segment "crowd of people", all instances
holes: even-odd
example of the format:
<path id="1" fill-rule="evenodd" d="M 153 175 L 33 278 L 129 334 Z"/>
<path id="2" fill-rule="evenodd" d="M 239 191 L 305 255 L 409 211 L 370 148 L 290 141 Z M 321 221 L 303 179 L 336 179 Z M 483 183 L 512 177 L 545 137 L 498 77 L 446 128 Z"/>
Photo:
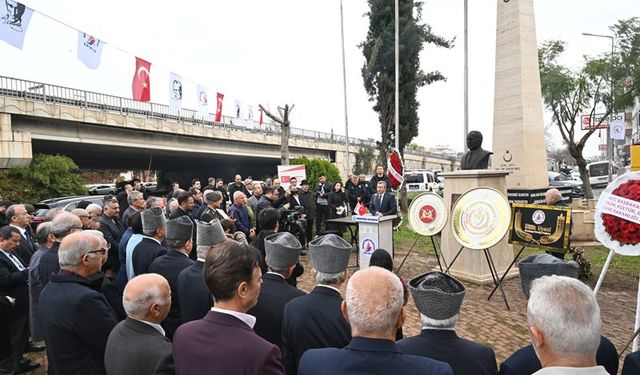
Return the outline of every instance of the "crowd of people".
<path id="1" fill-rule="evenodd" d="M 611 342 L 601 334 L 599 308 L 592 291 L 577 279 L 577 265 L 544 253 L 527 258 L 520 269 L 532 345 L 519 350 L 498 367 L 492 348 L 457 336 L 456 327 L 466 290 L 462 283 L 446 273 L 429 272 L 406 281 L 391 272 L 394 263 L 386 251 L 378 248 L 372 255 L 370 267 L 349 275 L 348 266 L 353 248 L 327 220 L 354 210 L 358 204 L 367 206 L 373 215 L 395 214 L 396 206 L 381 166 L 370 181 L 351 175 L 346 183 L 330 183 L 322 174 L 315 183 L 291 181 L 291 187 L 285 190 L 278 179 L 262 184 L 237 176 L 227 190 L 222 179 L 210 178 L 203 190 L 196 179 L 186 191 L 175 182 L 168 198 L 148 196 L 138 184 L 129 184 L 117 196 L 106 196 L 102 205 L 80 203 L 71 213 L 54 208 L 32 233 L 30 207 L 18 203 L 5 210 L 7 225 L 0 228 L 0 374 L 24 373 L 39 366 L 26 358 L 25 353 L 46 349 L 49 374 L 450 374 L 618 374 L 618 356 Z M 410 294 L 420 314 L 423 329 L 416 337 L 403 337 L 402 329 Z M 297 207 L 306 220 L 304 236 L 281 230 L 283 215 Z M 640 351 L 627 356 L 622 370 L 624 375 L 640 373 Z M 296 278 L 308 272 L 317 284 L 308 294 L 296 287 Z M 306 271 L 299 260 L 308 251 L 311 269 Z"/>

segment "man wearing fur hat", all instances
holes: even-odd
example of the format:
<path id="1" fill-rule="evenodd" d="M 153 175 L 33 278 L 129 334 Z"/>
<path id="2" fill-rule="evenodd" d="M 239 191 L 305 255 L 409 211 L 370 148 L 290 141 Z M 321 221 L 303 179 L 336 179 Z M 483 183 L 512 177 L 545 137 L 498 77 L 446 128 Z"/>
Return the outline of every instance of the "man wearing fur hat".
<path id="1" fill-rule="evenodd" d="M 208 223 L 197 221 L 197 259 L 195 263 L 181 271 L 177 278 L 176 287 L 177 301 L 180 307 L 180 312 L 182 323 L 200 319 L 210 310 L 213 305 L 213 300 L 211 293 L 207 287 L 203 276 L 205 259 L 213 247 L 227 240 L 224 230 L 219 220 L 214 219 Z"/>
<path id="2" fill-rule="evenodd" d="M 288 284 L 286 280 L 291 276 L 298 262 L 302 246 L 295 236 L 287 232 L 273 234 L 265 238 L 264 243 L 266 254 L 266 263 L 269 269 L 262 277 L 263 283 L 257 305 L 247 312 L 257 318 L 254 330 L 257 334 L 280 348 L 282 344 L 281 331 L 284 306 L 294 298 L 304 295 L 304 292 Z"/>
<path id="3" fill-rule="evenodd" d="M 144 237 L 138 245 L 134 248 L 132 256 L 132 261 L 134 273 L 136 275 L 147 273 L 150 265 L 157 258 L 165 254 L 168 250 L 162 244 L 166 237 L 166 220 L 161 208 L 157 208 L 148 209 L 141 212 L 141 217 Z"/>
<path id="4" fill-rule="evenodd" d="M 351 253 L 351 245 L 340 237 L 333 234 L 328 234 L 317 238 L 309 243 L 309 249 L 314 275 L 317 285 L 309 294 L 294 299 L 285 305 L 282 327 L 282 343 L 283 359 L 288 375 L 296 374 L 299 361 L 303 353 L 308 349 L 332 347 L 341 348 L 347 345 L 351 339 L 351 330 L 341 311 L 342 297 L 339 289 L 345 281 L 347 276 L 347 267 Z"/>
<path id="5" fill-rule="evenodd" d="M 330 374 L 353 375 L 361 374 L 380 375 L 392 374 L 415 375 L 453 375 L 450 366 L 443 362 L 420 356 L 410 355 L 402 353 L 394 342 L 397 330 L 404 322 L 406 315 L 404 308 L 403 287 L 398 277 L 389 271 L 380 267 L 370 267 L 354 274 L 349 281 L 346 290 L 346 298 L 341 307 L 342 313 L 349 322 L 354 337 L 346 348 L 332 348 L 312 349 L 305 352 L 301 358 L 298 371 L 300 375 L 319 375 Z"/>
<path id="6" fill-rule="evenodd" d="M 519 269 L 522 290 L 526 298 L 529 299 L 531 287 L 535 280 L 544 276 L 556 275 L 574 278 L 578 277 L 579 266 L 576 262 L 561 260 L 549 254 L 535 254 L 521 260 L 518 265 Z M 542 368 L 540 360 L 536 354 L 533 346 L 530 345 L 520 349 L 514 353 L 501 364 L 499 370 L 499 375 L 531 375 Z M 619 364 L 617 352 L 611 341 L 601 335 L 596 355 L 596 363 L 603 366 L 611 374 L 617 374 Z"/>
<path id="7" fill-rule="evenodd" d="M 174 333 L 177 328 L 182 322 L 178 298 L 177 285 L 178 276 L 182 270 L 194 264 L 194 261 L 189 258 L 192 246 L 192 224 L 188 217 L 184 216 L 167 221 L 166 226 L 167 229 L 166 242 L 170 250 L 167 254 L 157 258 L 153 261 L 149 268 L 149 273 L 156 273 L 161 275 L 168 281 L 171 291 L 171 308 L 169 314 L 162 324 L 166 332 L 168 338 L 172 339 Z"/>
<path id="8" fill-rule="evenodd" d="M 423 329 L 419 335 L 401 340 L 397 343 L 398 348 L 405 353 L 427 357 L 448 363 L 451 367 L 454 375 L 464 375 L 469 374 L 482 375 L 497 374 L 497 367 L 494 351 L 486 346 L 458 337 L 455 331 L 455 327 L 466 290 L 462 283 L 447 274 L 439 272 L 430 272 L 410 280 L 409 289 L 415 304 L 420 313 Z"/>

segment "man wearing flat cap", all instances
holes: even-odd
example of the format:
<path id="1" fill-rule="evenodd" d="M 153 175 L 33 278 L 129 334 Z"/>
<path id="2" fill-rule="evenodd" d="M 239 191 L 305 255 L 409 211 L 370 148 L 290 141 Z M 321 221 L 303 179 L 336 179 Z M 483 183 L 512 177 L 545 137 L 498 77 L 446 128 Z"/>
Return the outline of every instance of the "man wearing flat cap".
<path id="1" fill-rule="evenodd" d="M 494 351 L 489 347 L 458 337 L 455 331 L 455 327 L 466 290 L 462 283 L 447 274 L 439 272 L 430 272 L 410 280 L 409 289 L 415 304 L 420 313 L 423 329 L 419 335 L 401 340 L 397 343 L 398 348 L 405 353 L 427 357 L 448 363 L 451 367 L 454 375 L 464 375 L 468 374 L 481 375 L 494 375 L 498 372 Z"/>
<path id="2" fill-rule="evenodd" d="M 208 223 L 197 221 L 197 243 L 196 247 L 197 255 L 197 259 L 195 263 L 181 271 L 177 279 L 177 286 L 176 290 L 180 307 L 180 311 L 182 323 L 200 319 L 210 310 L 213 305 L 213 298 L 204 280 L 204 266 L 207 255 L 215 246 L 227 240 L 225 233 L 219 220 L 215 219 Z"/>
<path id="3" fill-rule="evenodd" d="M 544 276 L 556 275 L 577 278 L 578 276 L 579 267 L 577 263 L 573 261 L 565 261 L 549 254 L 534 254 L 521 260 L 518 265 L 523 293 L 529 300 L 531 287 L 534 281 Z M 530 375 L 543 368 L 532 344 L 518 350 L 514 353 L 501 364 L 499 370 L 499 375 Z M 596 355 L 596 363 L 602 366 L 611 374 L 617 374 L 619 365 L 617 352 L 613 344 L 605 336 L 600 336 L 600 341 Z"/>
<path id="4" fill-rule="evenodd" d="M 166 237 L 166 218 L 161 208 L 152 208 L 141 211 L 141 217 L 144 237 L 138 245 L 134 248 L 132 256 L 132 261 L 134 273 L 136 275 L 147 273 L 150 265 L 157 258 L 167 253 L 166 247 L 162 244 Z"/>
<path id="5" fill-rule="evenodd" d="M 317 238 L 309 243 L 309 249 L 314 275 L 317 285 L 309 294 L 294 299 L 285 305 L 282 327 L 282 351 L 284 364 L 288 375 L 296 374 L 299 361 L 303 353 L 308 349 L 332 347 L 341 348 L 347 345 L 351 339 L 351 330 L 341 311 L 341 306 L 343 299 L 339 290 L 347 276 L 347 267 L 351 253 L 351 245 L 340 237 L 334 234 L 328 234 Z"/>
<path id="6" fill-rule="evenodd" d="M 168 220 L 166 225 L 167 229 L 167 235 L 166 242 L 170 250 L 167 254 L 157 258 L 153 261 L 149 268 L 149 273 L 156 273 L 162 276 L 168 281 L 171 291 L 171 308 L 167 317 L 162 324 L 168 338 L 172 339 L 174 333 L 178 326 L 182 323 L 180 305 L 178 300 L 177 283 L 178 276 L 182 270 L 193 265 L 195 262 L 188 257 L 192 247 L 192 223 L 187 216 L 182 216 L 175 219 Z"/>
<path id="7" fill-rule="evenodd" d="M 263 282 L 256 306 L 247 312 L 249 314 L 255 316 L 257 320 L 254 329 L 257 334 L 280 348 L 282 344 L 281 331 L 284 307 L 291 300 L 306 293 L 288 284 L 286 279 L 290 277 L 294 270 L 298 261 L 302 246 L 295 236 L 287 232 L 281 233 L 273 234 L 265 238 L 264 243 L 266 254 L 266 262 L 268 270 L 262 277 Z"/>

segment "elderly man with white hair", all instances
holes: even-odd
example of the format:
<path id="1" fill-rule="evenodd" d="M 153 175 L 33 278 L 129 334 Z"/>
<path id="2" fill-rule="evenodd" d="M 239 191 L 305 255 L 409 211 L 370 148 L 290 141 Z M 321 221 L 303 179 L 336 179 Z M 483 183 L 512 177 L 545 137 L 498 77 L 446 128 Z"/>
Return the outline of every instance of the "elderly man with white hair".
<path id="1" fill-rule="evenodd" d="M 528 326 L 534 348 L 543 368 L 533 374 L 541 375 L 572 374 L 604 375 L 608 374 L 604 367 L 596 365 L 596 352 L 600 343 L 600 333 L 601 329 L 600 312 L 595 296 L 591 289 L 580 281 L 573 278 L 553 275 L 540 278 L 533 281 L 527 309 Z"/>
<path id="2" fill-rule="evenodd" d="M 406 315 L 403 305 L 404 300 L 402 283 L 396 275 L 380 267 L 371 267 L 355 273 L 348 283 L 346 291 L 346 300 L 342 304 L 341 310 L 351 327 L 353 338 L 347 347 L 340 349 L 336 348 L 312 349 L 304 353 L 300 361 L 298 372 L 301 375 L 332 374 L 453 374 L 449 364 L 424 357 L 411 355 L 402 353 L 394 342 L 397 329 L 401 327 L 405 319 Z"/>
<path id="3" fill-rule="evenodd" d="M 236 191 L 233 195 L 233 199 L 234 203 L 229 207 L 229 216 L 235 220 L 235 225 L 238 230 L 242 232 L 246 235 L 248 239 L 253 240 L 256 234 L 255 229 L 251 224 L 251 220 L 249 214 L 247 206 L 247 199 L 246 194 L 241 191 Z"/>
<path id="4" fill-rule="evenodd" d="M 79 232 L 66 236 L 61 242 L 58 256 L 60 271 L 52 276 L 50 281 L 44 288 L 40 296 L 39 315 L 47 346 L 48 374 L 104 374 L 104 351 L 109 333 L 117 323 L 116 315 L 103 295 L 100 291 L 101 283 L 92 278 L 100 269 L 109 253 L 103 241 L 94 233 Z"/>
<path id="5" fill-rule="evenodd" d="M 39 280 L 43 288 L 49 281 L 51 274 L 58 271 L 60 268 L 59 264 L 58 253 L 61 241 L 67 236 L 73 232 L 82 230 L 82 224 L 80 219 L 76 216 L 66 212 L 62 212 L 55 216 L 51 225 L 51 231 L 55 239 L 55 241 L 49 250 L 44 253 L 40 258 L 40 260 L 36 267 L 38 269 L 33 271 L 38 273 Z"/>
<path id="6" fill-rule="evenodd" d="M 174 374 L 174 367 L 171 342 L 165 337 L 165 332 L 160 324 L 168 315 L 171 305 L 171 293 L 169 285 L 166 279 L 160 275 L 153 273 L 138 276 L 129 281 L 124 289 L 123 302 L 127 315 L 127 319 L 117 324 L 110 334 L 107 342 L 104 359 L 107 375 L 142 374 Z"/>

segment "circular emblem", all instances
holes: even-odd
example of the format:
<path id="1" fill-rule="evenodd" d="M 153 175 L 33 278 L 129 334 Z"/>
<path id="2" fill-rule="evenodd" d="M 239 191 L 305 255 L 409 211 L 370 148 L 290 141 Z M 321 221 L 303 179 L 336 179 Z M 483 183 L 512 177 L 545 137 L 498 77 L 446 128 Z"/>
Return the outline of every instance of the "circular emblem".
<path id="1" fill-rule="evenodd" d="M 479 250 L 491 247 L 498 243 L 505 235 L 509 228 L 511 211 L 510 206 L 506 197 L 495 189 L 485 187 L 481 187 L 470 190 L 461 196 L 456 202 L 452 212 L 452 231 L 457 242 L 466 248 Z"/>
<path id="2" fill-rule="evenodd" d="M 371 255 L 377 248 L 376 243 L 372 240 L 374 239 L 366 238 L 362 240 L 361 245 L 362 253 L 365 255 Z"/>
<path id="3" fill-rule="evenodd" d="M 510 150 L 506 150 L 505 154 L 503 156 L 503 160 L 506 162 L 511 162 L 513 158 L 512 154 L 508 151 Z"/>
<path id="4" fill-rule="evenodd" d="M 410 226 L 416 233 L 427 236 L 435 235 L 443 229 L 447 221 L 447 212 L 444 200 L 438 195 L 431 192 L 426 192 L 413 199 L 409 209 L 409 222 Z"/>
<path id="5" fill-rule="evenodd" d="M 539 225 L 543 223 L 544 222 L 546 217 L 544 212 L 541 210 L 537 210 L 533 212 L 532 216 L 532 220 L 535 224 Z"/>

